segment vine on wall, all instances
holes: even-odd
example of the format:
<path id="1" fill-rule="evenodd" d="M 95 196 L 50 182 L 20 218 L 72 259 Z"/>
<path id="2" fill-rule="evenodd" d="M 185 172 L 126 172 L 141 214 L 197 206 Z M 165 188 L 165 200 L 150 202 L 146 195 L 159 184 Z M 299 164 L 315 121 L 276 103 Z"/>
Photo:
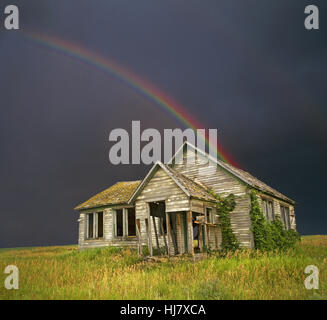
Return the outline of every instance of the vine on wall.
<path id="1" fill-rule="evenodd" d="M 224 198 L 215 193 L 211 189 L 210 193 L 217 199 L 216 205 L 217 213 L 218 214 L 221 226 L 222 236 L 221 251 L 236 251 L 239 247 L 239 243 L 235 235 L 232 230 L 230 219 L 230 214 L 234 209 L 236 204 L 235 201 L 235 197 L 233 193 Z"/>

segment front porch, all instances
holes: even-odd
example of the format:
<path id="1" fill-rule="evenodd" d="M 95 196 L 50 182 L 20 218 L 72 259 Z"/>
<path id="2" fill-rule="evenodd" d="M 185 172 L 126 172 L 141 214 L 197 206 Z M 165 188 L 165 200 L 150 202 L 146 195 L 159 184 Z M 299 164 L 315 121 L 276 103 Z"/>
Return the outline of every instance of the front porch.
<path id="1" fill-rule="evenodd" d="M 211 204 L 204 201 L 193 200 L 189 200 L 189 210 L 177 211 L 169 211 L 169 205 L 167 211 L 167 204 L 168 200 L 159 200 L 146 203 L 147 213 L 143 225 L 140 219 L 136 219 L 136 227 L 138 242 L 138 248 L 139 254 L 142 254 L 143 248 L 143 244 L 147 245 L 150 256 L 157 255 L 166 255 L 170 256 L 184 254 L 189 254 L 193 256 L 196 253 L 200 253 L 204 252 L 206 248 L 218 249 L 221 241 L 221 234 L 215 213 L 215 209 Z M 145 226 L 145 230 L 141 231 L 141 225 Z"/>
<path id="2" fill-rule="evenodd" d="M 136 233 L 138 241 L 139 253 L 142 254 L 142 245 L 147 245 L 149 251 L 149 255 L 153 256 L 154 252 L 168 255 L 187 254 L 194 255 L 194 238 L 198 237 L 199 251 L 203 251 L 203 249 L 212 245 L 219 248 L 219 238 L 217 237 L 216 245 L 214 233 L 210 232 L 209 227 L 209 223 L 213 225 L 217 223 L 215 211 L 215 206 L 216 200 L 205 187 L 196 183 L 177 171 L 168 166 L 158 162 L 152 168 L 138 187 L 129 201 L 129 203 L 135 203 L 136 227 Z M 205 236 L 199 238 L 200 234 Z"/>

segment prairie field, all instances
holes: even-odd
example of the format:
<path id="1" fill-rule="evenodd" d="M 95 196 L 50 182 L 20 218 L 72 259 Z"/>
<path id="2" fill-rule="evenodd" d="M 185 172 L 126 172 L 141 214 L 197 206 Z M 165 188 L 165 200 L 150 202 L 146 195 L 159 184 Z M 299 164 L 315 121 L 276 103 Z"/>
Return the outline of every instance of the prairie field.
<path id="1" fill-rule="evenodd" d="M 210 254 L 207 258 L 193 261 L 189 256 L 169 258 L 163 258 L 153 261 L 139 258 L 136 252 L 130 249 L 108 248 L 87 250 L 79 252 L 76 246 L 62 246 L 7 249 L 0 249 L 0 300 L 7 299 L 168 299 L 172 300 L 185 299 L 211 299 L 215 300 L 236 299 L 327 299 L 327 236 L 304 236 L 294 249 L 284 252 L 273 252 L 263 253 L 252 250 L 244 250 L 222 257 L 215 253 Z M 4 288 L 4 280 L 8 275 L 3 272 L 7 265 L 16 265 L 19 269 L 19 290 L 8 290 Z M 309 265 L 316 265 L 319 270 L 319 290 L 307 290 L 304 285 L 304 280 L 309 275 L 304 273 L 304 268 Z"/>

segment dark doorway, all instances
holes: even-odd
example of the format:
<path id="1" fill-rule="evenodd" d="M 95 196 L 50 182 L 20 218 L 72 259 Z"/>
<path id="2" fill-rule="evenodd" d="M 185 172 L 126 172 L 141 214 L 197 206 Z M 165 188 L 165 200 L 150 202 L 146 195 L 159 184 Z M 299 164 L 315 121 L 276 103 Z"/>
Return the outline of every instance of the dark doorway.
<path id="1" fill-rule="evenodd" d="M 150 220 L 153 224 L 153 230 L 155 234 L 157 250 L 157 254 L 163 254 L 164 252 L 168 253 L 168 246 L 167 244 L 168 238 L 166 237 L 167 233 L 166 212 L 165 201 L 154 201 L 156 202 L 151 202 L 149 203 L 150 215 Z M 164 248 L 160 247 L 159 235 L 163 237 L 164 243 Z"/>
<path id="2" fill-rule="evenodd" d="M 159 229 L 160 231 L 158 232 L 162 235 L 163 233 L 167 234 L 166 216 L 165 209 L 165 202 L 163 201 L 156 201 L 158 202 L 153 202 L 149 203 L 150 207 L 150 215 L 161 219 L 162 227 L 164 227 Z"/>

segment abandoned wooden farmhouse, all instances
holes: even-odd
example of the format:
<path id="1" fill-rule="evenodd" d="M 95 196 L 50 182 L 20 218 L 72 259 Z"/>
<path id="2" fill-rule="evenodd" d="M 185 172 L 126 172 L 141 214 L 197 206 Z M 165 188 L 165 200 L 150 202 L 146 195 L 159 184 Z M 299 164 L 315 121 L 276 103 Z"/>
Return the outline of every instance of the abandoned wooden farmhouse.
<path id="1" fill-rule="evenodd" d="M 219 249 L 221 242 L 221 231 L 215 205 L 216 200 L 208 190 L 212 190 L 222 196 L 235 195 L 236 206 L 230 216 L 232 228 L 241 246 L 250 248 L 254 246 L 251 229 L 250 208 L 250 189 L 256 189 L 259 202 L 267 219 L 271 221 L 277 217 L 281 219 L 286 229 L 296 229 L 296 222 L 294 208 L 294 201 L 259 180 L 248 173 L 222 161 L 212 158 L 186 141 L 181 148 L 177 151 L 169 165 L 158 162 L 154 165 L 142 181 L 119 182 L 74 208 L 79 212 L 79 237 L 78 241 L 79 249 L 107 246 L 129 246 L 138 248 L 139 252 L 147 245 L 150 255 L 156 250 L 170 255 L 187 253 L 194 254 L 194 250 L 202 251 L 204 247 Z M 177 155 L 181 157 L 182 161 L 174 161 Z M 188 157 L 192 157 L 193 161 L 188 161 Z"/>

